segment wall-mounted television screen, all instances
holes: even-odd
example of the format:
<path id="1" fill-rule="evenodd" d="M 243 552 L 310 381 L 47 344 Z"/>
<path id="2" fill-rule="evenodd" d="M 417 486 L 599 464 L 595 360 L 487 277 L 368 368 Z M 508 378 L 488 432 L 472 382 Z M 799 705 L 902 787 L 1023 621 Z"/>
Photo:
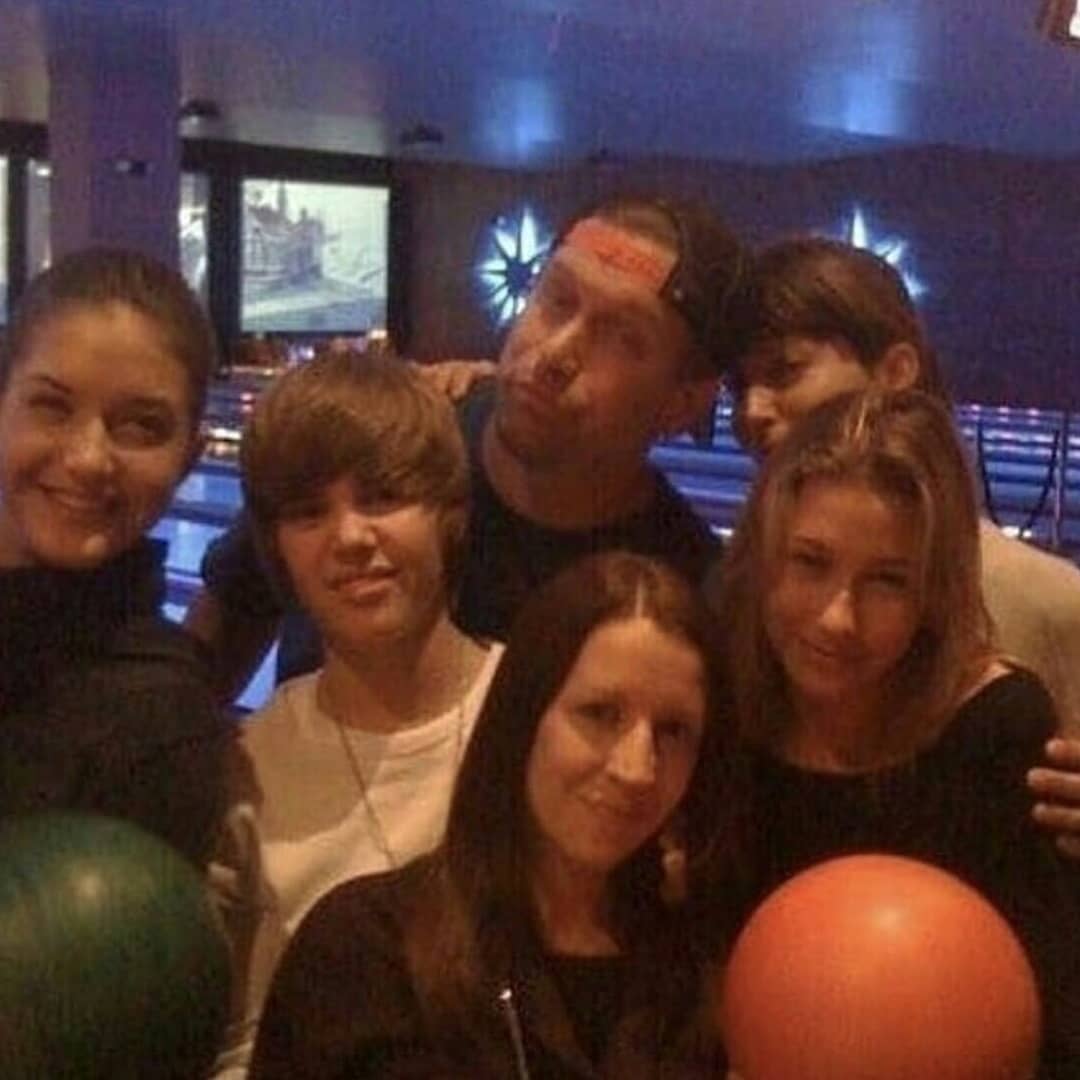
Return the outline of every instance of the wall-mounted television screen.
<path id="1" fill-rule="evenodd" d="M 387 318 L 389 188 L 384 185 L 357 185 L 271 179 L 245 179 L 242 187 L 241 332 L 356 333 L 385 327 Z"/>
<path id="2" fill-rule="evenodd" d="M 206 304 L 207 298 L 207 270 L 209 177 L 204 173 L 182 172 L 179 183 L 180 202 L 178 224 L 178 234 L 181 268 L 189 285 Z M 30 160 L 27 175 L 26 215 L 27 271 L 31 278 L 51 264 L 50 226 L 51 170 L 48 160 Z"/>
<path id="3" fill-rule="evenodd" d="M 179 248 L 182 273 L 190 286 L 206 305 L 208 298 L 208 251 L 209 243 L 208 228 L 209 178 L 206 173 L 183 172 L 180 177 Z"/>

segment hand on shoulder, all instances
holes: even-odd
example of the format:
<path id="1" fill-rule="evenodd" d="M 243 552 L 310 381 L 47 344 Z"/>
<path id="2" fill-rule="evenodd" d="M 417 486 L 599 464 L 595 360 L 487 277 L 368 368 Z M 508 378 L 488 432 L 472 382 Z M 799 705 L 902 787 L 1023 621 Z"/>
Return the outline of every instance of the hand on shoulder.
<path id="1" fill-rule="evenodd" d="M 413 369 L 433 388 L 443 393 L 452 401 L 459 401 L 467 395 L 477 382 L 495 376 L 496 365 L 493 361 L 481 359 L 450 359 L 431 364 L 412 362 Z"/>
<path id="2" fill-rule="evenodd" d="M 1035 821 L 1056 834 L 1055 841 L 1060 852 L 1074 859 L 1080 859 L 1080 739 L 1056 737 L 1046 743 L 1047 765 L 1031 769 L 1027 777 L 1029 789 L 1038 797 L 1031 814 Z"/>

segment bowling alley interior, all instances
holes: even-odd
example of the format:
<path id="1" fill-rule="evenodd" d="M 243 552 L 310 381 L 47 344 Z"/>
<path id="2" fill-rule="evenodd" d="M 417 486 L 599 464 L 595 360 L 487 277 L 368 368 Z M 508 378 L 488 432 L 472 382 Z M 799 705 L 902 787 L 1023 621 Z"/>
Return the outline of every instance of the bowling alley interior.
<path id="1" fill-rule="evenodd" d="M 419 364 L 496 359 L 573 214 L 622 192 L 693 201 L 710 209 L 753 252 L 797 236 L 825 237 L 873 253 L 901 277 L 942 371 L 982 513 L 1004 533 L 1077 564 L 1080 556 L 1080 0 L 278 0 L 0 0 L 0 336 L 34 278 L 72 252 L 101 245 L 135 249 L 179 270 L 211 322 L 218 345 L 197 458 L 149 535 L 167 544 L 165 616 L 179 625 L 204 586 L 203 555 L 244 510 L 238 447 L 256 401 L 276 380 L 329 349 L 370 347 Z M 715 404 L 695 429 L 657 439 L 648 457 L 724 547 L 730 543 L 761 465 L 745 447 L 732 389 L 721 381 Z M 279 675 L 276 642 L 227 712 L 242 719 L 271 700 Z M 763 961 L 744 940 L 740 977 L 764 999 L 742 998 L 749 1039 L 775 1001 L 773 986 L 753 977 Z M 783 896 L 759 945 L 767 962 L 800 950 L 807 928 L 784 923 Z M 918 877 L 920 868 L 881 856 L 884 868 L 855 865 L 840 890 Z M 1028 1013 L 1038 1013 L 1025 960 L 981 977 L 1008 987 L 1015 970 Z M 839 943 L 819 937 L 825 967 L 847 948 L 858 917 L 847 913 Z M 957 966 L 1014 962 L 1011 939 Z M 997 916 L 956 898 L 957 923 Z M 727 1076 L 729 1080 L 802 1080 L 795 1071 Z M 363 803 L 381 834 L 360 773 L 350 755 Z M 1038 1045 L 1038 1016 L 1025 1019 L 1027 1044 Z M 810 950 L 803 954 L 814 998 L 818 973 Z M 465 759 L 459 705 L 457 761 Z M 912 962 L 922 977 L 929 945 Z M 840 1080 L 879 1074 L 823 1072 Z"/>
<path id="2" fill-rule="evenodd" d="M 170 542 L 170 613 L 179 616 L 198 581 L 200 553 L 240 506 L 234 447 L 250 404 L 268 378 L 334 336 L 386 335 L 399 353 L 420 360 L 493 356 L 563 217 L 589 200 L 617 190 L 656 190 L 702 199 L 752 245 L 803 232 L 837 237 L 874 250 L 900 270 L 927 324 L 977 463 L 989 514 L 1004 528 L 1074 558 L 1080 550 L 1080 467 L 1072 411 L 1080 395 L 1080 16 L 1071 0 L 974 7 L 963 0 L 773 2 L 612 4 L 597 0 L 469 0 L 461 3 L 313 5 L 264 1 L 150 0 L 123 5 L 13 0 L 0 7 L 0 321 L 28 279 L 58 252 L 92 241 L 136 242 L 175 260 L 211 314 L 224 349 L 206 420 L 209 447 L 157 531 Z M 715 530 L 730 532 L 754 467 L 731 435 L 729 402 L 721 396 L 711 430 L 657 444 L 653 457 Z M 269 664 L 244 699 L 254 705 L 267 693 Z"/>
<path id="3" fill-rule="evenodd" d="M 223 346 L 206 420 L 207 450 L 156 531 L 170 542 L 170 613 L 179 617 L 198 582 L 201 552 L 241 504 L 234 451 L 246 412 L 266 381 L 331 337 L 386 336 L 401 354 L 419 360 L 494 356 L 562 217 L 588 201 L 618 190 L 657 190 L 703 200 L 753 245 L 801 232 L 833 236 L 874 250 L 901 271 L 930 332 L 976 460 L 989 514 L 1006 529 L 1073 558 L 1080 550 L 1080 447 L 1071 410 L 1080 399 L 1080 17 L 1072 3 L 1017 3 L 976 10 L 962 0 L 728 4 L 591 2 L 309 5 L 293 3 L 157 0 L 117 5 L 9 2 L 0 9 L 0 276 L 0 318 L 54 253 L 97 240 L 143 244 L 175 261 L 209 310 Z M 658 443 L 653 458 L 720 534 L 731 531 L 754 467 L 732 436 L 730 403 L 721 396 L 711 430 Z M 269 688 L 269 661 L 243 700 L 257 705 Z"/>

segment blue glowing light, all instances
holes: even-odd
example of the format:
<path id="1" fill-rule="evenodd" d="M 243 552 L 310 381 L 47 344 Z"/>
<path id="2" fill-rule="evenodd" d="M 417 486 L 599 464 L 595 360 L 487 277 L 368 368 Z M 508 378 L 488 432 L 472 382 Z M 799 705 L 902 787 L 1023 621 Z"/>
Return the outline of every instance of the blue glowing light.
<path id="1" fill-rule="evenodd" d="M 487 303 L 498 325 L 506 323 L 522 310 L 529 292 L 547 256 L 552 239 L 551 233 L 542 226 L 530 208 L 525 206 L 518 213 L 500 216 L 490 227 L 485 253 L 477 265 L 476 274 Z"/>
<path id="2" fill-rule="evenodd" d="M 908 250 L 908 241 L 896 236 L 889 236 L 879 239 L 873 238 L 860 206 L 855 206 L 851 219 L 845 230 L 843 238 L 853 246 L 870 251 L 884 260 L 900 274 L 911 297 L 915 299 L 925 294 L 927 289 L 923 282 L 909 269 L 901 265 Z"/>

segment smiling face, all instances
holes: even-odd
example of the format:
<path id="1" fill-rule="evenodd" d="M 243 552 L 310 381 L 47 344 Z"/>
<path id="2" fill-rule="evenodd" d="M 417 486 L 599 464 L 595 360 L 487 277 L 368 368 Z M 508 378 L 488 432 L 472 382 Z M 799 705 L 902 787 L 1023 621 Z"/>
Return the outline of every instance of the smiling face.
<path id="1" fill-rule="evenodd" d="M 301 605 L 312 616 L 328 646 L 344 656 L 386 642 L 418 637 L 427 632 L 445 608 L 444 532 L 440 512 L 423 504 L 364 494 L 348 474 L 318 489 L 309 498 L 284 507 L 276 528 L 276 546 Z"/>
<path id="2" fill-rule="evenodd" d="M 682 318 L 659 297 L 654 281 L 612 265 L 584 246 L 563 243 L 553 255 L 508 338 L 499 362 L 494 429 L 502 444 L 518 459 L 534 466 L 637 460 L 656 437 L 685 425 L 681 406 L 687 384 L 683 371 L 692 346 L 689 331 Z M 611 227 L 613 233 L 635 253 L 670 269 L 675 257 L 653 241 Z"/>
<path id="3" fill-rule="evenodd" d="M 560 866 L 605 877 L 661 829 L 684 796 L 695 766 L 705 722 L 704 670 L 699 654 L 682 639 L 663 630 L 647 617 L 636 616 L 602 624 L 589 635 L 560 691 L 543 714 L 527 764 L 526 794 L 537 842 L 537 873 L 541 875 Z"/>
<path id="4" fill-rule="evenodd" d="M 765 457 L 790 434 L 792 427 L 813 409 L 840 394 L 865 388 L 873 379 L 872 371 L 860 362 L 854 350 L 844 342 L 789 335 L 779 340 L 759 343 L 741 363 L 741 391 L 736 405 L 735 426 L 739 439 L 755 456 Z"/>
<path id="5" fill-rule="evenodd" d="M 0 400 L 0 566 L 46 565 L 65 569 L 90 569 L 130 548 L 160 516 L 197 452 L 198 440 L 192 425 L 190 392 L 186 369 L 169 352 L 154 323 L 129 306 L 118 302 L 104 306 L 72 305 L 45 320 L 33 333 L 15 364 Z"/>
<path id="6" fill-rule="evenodd" d="M 862 713 L 881 703 L 889 676 L 905 656 L 920 625 L 919 582 L 919 531 L 914 512 L 886 499 L 865 484 L 818 479 L 807 482 L 795 502 L 766 600 L 766 632 L 785 673 L 797 716 L 807 719 L 824 711 Z"/>

